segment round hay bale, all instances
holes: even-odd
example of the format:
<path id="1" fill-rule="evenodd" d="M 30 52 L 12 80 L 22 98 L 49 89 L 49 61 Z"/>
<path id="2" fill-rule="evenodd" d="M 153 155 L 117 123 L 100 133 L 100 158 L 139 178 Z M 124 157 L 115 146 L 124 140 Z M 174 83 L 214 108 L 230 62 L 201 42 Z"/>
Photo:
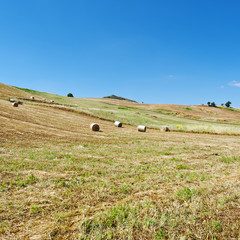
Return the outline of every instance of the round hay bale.
<path id="1" fill-rule="evenodd" d="M 170 131 L 168 126 L 162 126 L 161 129 L 162 132 L 165 132 Z"/>
<path id="2" fill-rule="evenodd" d="M 146 126 L 141 125 L 140 124 L 137 128 L 139 132 L 146 132 Z"/>
<path id="3" fill-rule="evenodd" d="M 34 96 L 31 96 L 30 99 L 33 100 L 34 100 Z"/>
<path id="4" fill-rule="evenodd" d="M 18 103 L 17 102 L 13 102 L 15 103 L 12 103 L 13 108 L 14 107 L 18 107 Z"/>
<path id="5" fill-rule="evenodd" d="M 23 101 L 18 101 L 19 106 L 20 105 L 23 105 Z"/>
<path id="6" fill-rule="evenodd" d="M 16 101 L 13 99 L 9 99 L 9 101 L 13 103 L 14 102 Z"/>
<path id="7" fill-rule="evenodd" d="M 116 127 L 122 127 L 122 123 L 118 121 L 115 121 L 114 124 Z"/>
<path id="8" fill-rule="evenodd" d="M 90 126 L 91 130 L 94 131 L 99 131 L 100 129 L 99 125 L 95 123 L 92 123 Z"/>
<path id="9" fill-rule="evenodd" d="M 46 101 L 46 98 L 42 98 L 42 101 Z"/>

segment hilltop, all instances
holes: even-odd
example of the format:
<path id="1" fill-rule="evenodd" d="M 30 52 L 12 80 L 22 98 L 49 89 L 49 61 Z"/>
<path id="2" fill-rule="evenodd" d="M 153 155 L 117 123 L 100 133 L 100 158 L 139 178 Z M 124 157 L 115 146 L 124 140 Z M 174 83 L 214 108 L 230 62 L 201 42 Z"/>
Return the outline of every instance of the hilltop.
<path id="1" fill-rule="evenodd" d="M 111 96 L 106 96 L 102 98 L 107 98 L 121 100 L 132 102 L 135 102 L 136 104 L 136 101 L 126 98 L 124 98 L 119 96 L 113 95 L 109 95 Z"/>

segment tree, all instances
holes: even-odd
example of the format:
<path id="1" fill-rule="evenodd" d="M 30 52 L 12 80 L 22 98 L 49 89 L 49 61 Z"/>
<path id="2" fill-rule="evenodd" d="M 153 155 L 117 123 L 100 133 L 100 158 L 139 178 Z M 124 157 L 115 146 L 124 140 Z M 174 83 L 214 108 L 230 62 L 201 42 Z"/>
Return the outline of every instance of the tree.
<path id="1" fill-rule="evenodd" d="M 210 107 L 216 107 L 216 106 L 215 102 L 209 102 L 206 104 Z"/>
<path id="2" fill-rule="evenodd" d="M 211 105 L 211 107 L 216 107 L 216 106 L 215 102 L 212 102 Z"/>
<path id="3" fill-rule="evenodd" d="M 227 107 L 230 107 L 231 104 L 233 104 L 229 101 L 225 103 L 226 108 Z"/>
<path id="4" fill-rule="evenodd" d="M 68 97 L 74 97 L 72 93 L 68 93 L 67 96 Z"/>

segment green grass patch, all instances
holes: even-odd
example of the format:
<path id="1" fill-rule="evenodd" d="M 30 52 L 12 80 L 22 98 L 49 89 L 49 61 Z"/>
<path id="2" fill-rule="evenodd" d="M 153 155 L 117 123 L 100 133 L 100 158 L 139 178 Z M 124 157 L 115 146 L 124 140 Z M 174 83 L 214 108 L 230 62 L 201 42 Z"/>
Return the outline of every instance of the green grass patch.
<path id="1" fill-rule="evenodd" d="M 38 91 L 26 88 L 22 88 L 14 86 L 12 86 L 20 90 L 30 93 L 34 94 L 38 94 L 40 92 Z"/>
<path id="2" fill-rule="evenodd" d="M 240 157 L 233 156 L 231 157 L 222 156 L 221 161 L 225 163 L 240 162 Z"/>
<path id="3" fill-rule="evenodd" d="M 189 167 L 185 165 L 179 164 L 178 164 L 174 167 L 177 169 L 189 169 Z"/>
<path id="4" fill-rule="evenodd" d="M 182 201 L 192 200 L 190 199 L 196 194 L 196 190 L 195 189 L 191 189 L 191 188 L 186 187 L 182 189 L 177 191 L 176 194 L 176 198 Z"/>

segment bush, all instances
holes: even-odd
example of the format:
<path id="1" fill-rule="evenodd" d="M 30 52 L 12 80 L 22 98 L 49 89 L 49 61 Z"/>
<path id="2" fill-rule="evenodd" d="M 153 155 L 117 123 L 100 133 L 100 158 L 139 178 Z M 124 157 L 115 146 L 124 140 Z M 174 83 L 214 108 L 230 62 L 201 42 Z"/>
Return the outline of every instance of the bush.
<path id="1" fill-rule="evenodd" d="M 67 96 L 68 97 L 74 97 L 72 93 L 68 93 Z"/>
<path id="2" fill-rule="evenodd" d="M 225 105 L 226 107 L 230 107 L 231 103 L 230 101 L 226 102 Z"/>
<path id="3" fill-rule="evenodd" d="M 216 106 L 215 102 L 212 102 L 211 105 L 211 107 L 216 107 Z"/>
<path id="4" fill-rule="evenodd" d="M 216 106 L 215 102 L 209 102 L 206 104 L 210 107 L 216 107 Z"/>

